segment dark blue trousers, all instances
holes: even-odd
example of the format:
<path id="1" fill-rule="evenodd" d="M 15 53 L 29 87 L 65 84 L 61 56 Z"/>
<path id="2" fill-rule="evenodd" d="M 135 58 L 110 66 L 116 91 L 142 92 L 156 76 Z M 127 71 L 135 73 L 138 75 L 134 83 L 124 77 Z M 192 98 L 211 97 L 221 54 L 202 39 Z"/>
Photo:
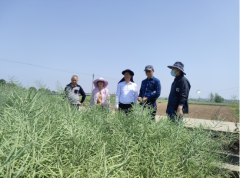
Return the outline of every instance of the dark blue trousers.
<path id="1" fill-rule="evenodd" d="M 167 111 L 167 113 L 171 120 L 172 121 L 174 122 L 177 121 L 180 123 L 183 121 L 183 117 L 179 118 L 177 118 L 177 115 L 175 109 L 174 111 L 175 106 L 168 106 Z"/>
<path id="2" fill-rule="evenodd" d="M 79 110 L 79 106 L 81 105 L 77 104 L 70 104 L 75 107 L 76 107 L 77 110 Z"/>
<path id="3" fill-rule="evenodd" d="M 144 109 L 147 108 L 153 108 L 153 112 L 152 110 L 151 115 L 152 120 L 156 120 L 155 119 L 157 109 L 157 105 L 156 102 L 152 103 L 148 102 L 146 103 L 140 103 L 140 105 L 144 105 Z"/>

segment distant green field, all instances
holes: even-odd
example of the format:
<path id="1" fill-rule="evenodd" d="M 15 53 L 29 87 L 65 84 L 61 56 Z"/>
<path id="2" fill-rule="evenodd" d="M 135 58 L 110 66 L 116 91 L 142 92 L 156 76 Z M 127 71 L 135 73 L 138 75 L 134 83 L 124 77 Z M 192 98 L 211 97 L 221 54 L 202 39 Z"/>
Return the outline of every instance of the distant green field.
<path id="1" fill-rule="evenodd" d="M 210 105 L 225 106 L 230 106 L 230 103 L 223 103 L 209 102 L 204 102 L 198 101 L 200 102 L 196 101 L 189 101 L 189 104 L 193 104 L 204 105 Z M 161 103 L 168 102 L 168 100 L 160 99 L 158 99 L 157 102 L 163 102 Z"/>
<path id="2" fill-rule="evenodd" d="M 204 105 L 209 105 L 224 106 L 231 106 L 231 103 L 224 103 L 208 102 L 204 102 L 198 101 L 200 102 L 196 101 L 189 101 L 189 104 L 193 104 Z M 86 104 L 90 102 L 91 96 L 86 96 L 85 102 L 84 103 Z M 115 103 L 115 97 L 111 96 L 110 99 L 110 103 L 113 104 Z M 158 99 L 157 102 L 162 102 L 160 103 L 168 102 L 168 100 L 164 99 Z M 80 98 L 81 100 L 81 97 Z"/>
<path id="3" fill-rule="evenodd" d="M 189 101 L 189 104 L 193 104 L 206 105 L 211 105 L 224 106 L 230 106 L 230 104 L 228 103 L 223 103 L 209 102 L 203 102 L 193 101 Z"/>
<path id="4" fill-rule="evenodd" d="M 168 102 L 168 100 L 161 99 L 157 99 L 157 102 Z"/>

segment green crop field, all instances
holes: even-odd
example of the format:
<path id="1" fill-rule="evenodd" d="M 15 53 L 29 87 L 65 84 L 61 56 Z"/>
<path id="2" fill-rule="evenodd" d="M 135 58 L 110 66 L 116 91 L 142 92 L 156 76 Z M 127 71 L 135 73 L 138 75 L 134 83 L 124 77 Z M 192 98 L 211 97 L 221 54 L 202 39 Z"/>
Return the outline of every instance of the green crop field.
<path id="1" fill-rule="evenodd" d="M 121 112 L 113 113 L 100 108 L 88 108 L 78 111 L 74 108 L 70 106 L 68 102 L 61 97 L 25 90 L 19 87 L 5 87 L 1 86 L 0 92 L 0 177 L 71 177 L 161 177 L 176 177 L 180 178 L 193 177 L 227 177 L 229 172 L 221 167 L 222 160 L 217 152 L 222 150 L 222 145 L 228 146 L 233 136 L 230 133 L 228 138 L 222 137 L 217 137 L 213 140 L 211 133 L 206 131 L 201 127 L 190 130 L 184 127 L 184 124 L 179 124 L 173 123 L 168 120 L 162 120 L 156 123 L 151 121 L 148 110 L 143 111 L 141 107 L 137 105 L 133 110 L 132 114 L 127 116 Z"/>

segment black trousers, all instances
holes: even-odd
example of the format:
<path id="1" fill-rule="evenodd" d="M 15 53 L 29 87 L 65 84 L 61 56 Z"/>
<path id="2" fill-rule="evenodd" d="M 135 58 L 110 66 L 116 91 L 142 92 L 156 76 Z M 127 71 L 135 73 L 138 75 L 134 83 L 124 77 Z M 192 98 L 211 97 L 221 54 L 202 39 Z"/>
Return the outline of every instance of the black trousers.
<path id="1" fill-rule="evenodd" d="M 119 110 L 124 111 L 126 115 L 127 114 L 130 113 L 131 109 L 133 105 L 133 103 L 129 104 L 125 104 L 119 103 Z"/>
<path id="2" fill-rule="evenodd" d="M 73 106 L 77 108 L 77 110 L 79 110 L 79 106 L 81 105 L 77 104 L 70 104 Z"/>
<path id="3" fill-rule="evenodd" d="M 154 110 L 151 112 L 151 116 L 152 120 L 155 120 L 156 113 L 157 109 L 157 105 L 156 102 L 152 103 L 148 102 L 146 103 L 140 103 L 140 105 L 144 105 L 143 109 L 144 108 L 145 110 L 146 108 L 150 109 L 150 108 Z"/>

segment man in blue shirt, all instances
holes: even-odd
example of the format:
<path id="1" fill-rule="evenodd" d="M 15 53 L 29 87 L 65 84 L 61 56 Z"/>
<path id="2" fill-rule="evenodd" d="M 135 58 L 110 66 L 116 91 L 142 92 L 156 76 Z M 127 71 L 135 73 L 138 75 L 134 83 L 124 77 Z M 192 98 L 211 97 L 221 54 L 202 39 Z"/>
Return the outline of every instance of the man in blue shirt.
<path id="1" fill-rule="evenodd" d="M 151 65 L 147 65 L 144 70 L 146 74 L 147 78 L 148 79 L 143 80 L 141 86 L 139 95 L 138 100 L 138 101 L 142 102 L 139 104 L 144 104 L 144 108 L 152 108 L 153 110 L 151 114 L 152 116 L 152 120 L 154 120 L 156 115 L 157 107 L 156 101 L 160 95 L 161 91 L 161 87 L 160 80 L 156 78 L 153 76 L 154 70 L 153 66 Z"/>
<path id="2" fill-rule="evenodd" d="M 184 113 L 188 113 L 188 99 L 189 93 L 191 86 L 188 80 L 184 75 L 186 75 L 183 68 L 184 68 L 184 64 L 180 62 L 176 62 L 173 66 L 167 66 L 171 69 L 171 75 L 175 78 L 172 84 L 170 93 L 168 99 L 168 103 L 167 110 L 166 112 L 172 121 L 176 121 L 182 122 Z"/>

